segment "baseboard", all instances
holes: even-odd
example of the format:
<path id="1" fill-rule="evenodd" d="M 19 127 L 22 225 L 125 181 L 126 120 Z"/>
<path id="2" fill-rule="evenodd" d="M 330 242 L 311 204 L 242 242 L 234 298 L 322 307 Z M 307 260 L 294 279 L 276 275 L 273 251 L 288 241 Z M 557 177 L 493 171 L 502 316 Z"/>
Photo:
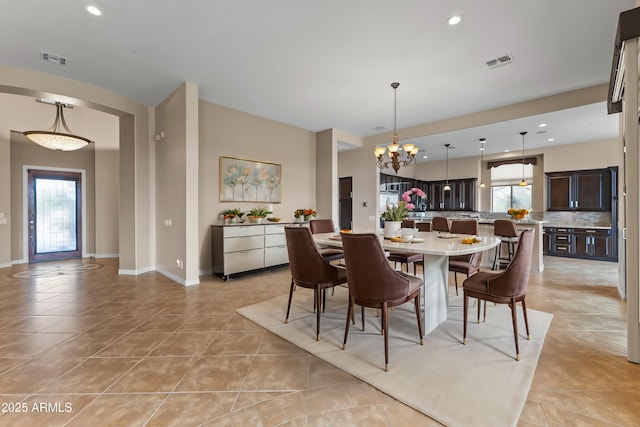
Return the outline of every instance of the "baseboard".
<path id="1" fill-rule="evenodd" d="M 7 268 L 12 266 L 13 264 L 13 262 L 9 263 L 6 263 L 0 264 L 0 268 Z"/>
<path id="2" fill-rule="evenodd" d="M 98 259 L 107 258 L 119 258 L 119 254 L 117 253 L 113 253 L 115 254 L 96 254 L 95 253 L 94 258 Z"/>
<path id="3" fill-rule="evenodd" d="M 185 286 L 191 286 L 199 284 L 199 279 L 192 280 L 186 281 L 186 280 L 167 271 L 156 267 L 156 271 L 161 274 Z"/>
<path id="4" fill-rule="evenodd" d="M 118 272 L 119 275 L 137 275 L 142 274 L 153 271 L 156 271 L 156 268 L 154 266 L 150 266 L 145 268 L 136 270 L 126 269 L 119 269 Z"/>

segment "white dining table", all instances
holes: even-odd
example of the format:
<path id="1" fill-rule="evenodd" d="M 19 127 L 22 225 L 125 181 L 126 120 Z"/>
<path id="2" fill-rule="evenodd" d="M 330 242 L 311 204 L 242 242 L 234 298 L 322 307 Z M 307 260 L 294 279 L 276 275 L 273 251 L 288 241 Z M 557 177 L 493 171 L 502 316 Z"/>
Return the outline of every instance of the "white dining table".
<path id="1" fill-rule="evenodd" d="M 448 281 L 448 256 L 465 255 L 489 250 L 499 245 L 500 239 L 494 236 L 479 236 L 481 242 L 470 244 L 462 244 L 462 239 L 471 236 L 434 232 L 420 232 L 415 234 L 416 242 L 403 243 L 385 239 L 381 234 L 377 233 L 383 248 L 387 251 L 396 252 L 421 253 L 424 259 L 424 287 L 423 298 L 425 335 L 430 332 L 447 319 L 447 314 L 449 302 Z M 313 235 L 315 242 L 319 244 L 337 247 L 342 247 L 341 236 L 336 233 L 320 233 Z M 372 234 L 376 231 L 367 231 Z"/>

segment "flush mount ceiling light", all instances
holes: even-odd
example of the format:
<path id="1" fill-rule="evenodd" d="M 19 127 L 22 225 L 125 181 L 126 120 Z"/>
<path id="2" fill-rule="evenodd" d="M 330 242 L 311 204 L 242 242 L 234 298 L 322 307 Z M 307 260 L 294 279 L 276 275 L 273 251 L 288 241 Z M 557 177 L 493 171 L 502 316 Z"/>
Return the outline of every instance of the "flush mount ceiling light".
<path id="1" fill-rule="evenodd" d="M 522 180 L 519 184 L 519 186 L 524 187 L 528 185 L 526 181 L 525 180 L 525 171 L 524 150 L 524 139 L 525 135 L 529 132 L 525 131 L 519 133 L 522 135 Z"/>
<path id="2" fill-rule="evenodd" d="M 399 86 L 399 82 L 395 82 L 390 84 L 394 91 L 394 120 L 393 143 L 386 148 L 384 147 L 376 147 L 374 150 L 374 154 L 377 159 L 377 164 L 378 168 L 383 169 L 391 166 L 397 174 L 398 170 L 403 166 L 405 167 L 412 166 L 416 163 L 415 155 L 419 152 L 419 148 L 414 145 L 409 143 L 405 144 L 401 147 L 398 143 L 398 140 L 396 128 L 396 114 L 397 108 L 396 95 L 396 91 Z"/>
<path id="3" fill-rule="evenodd" d="M 451 147 L 449 143 L 443 145 L 446 147 L 446 183 L 443 189 L 443 191 L 449 191 L 452 189 L 451 188 L 448 181 L 448 164 L 449 150 L 456 147 Z"/>
<path id="4" fill-rule="evenodd" d="M 484 161 L 483 156 L 485 148 L 484 143 L 485 145 L 486 140 L 485 138 L 481 138 L 479 139 L 481 146 L 480 145 L 481 157 L 481 169 L 480 178 L 481 178 L 479 187 L 484 189 L 485 185 L 482 178 L 483 174 L 482 173 Z"/>
<path id="5" fill-rule="evenodd" d="M 51 128 L 43 131 L 26 131 L 22 133 L 32 141 L 41 146 L 52 150 L 71 151 L 80 149 L 93 142 L 86 138 L 80 136 L 74 135 L 67 125 L 63 113 L 63 108 L 69 106 L 59 102 L 55 102 L 56 108 L 56 117 Z"/>
<path id="6" fill-rule="evenodd" d="M 93 15 L 97 16 L 101 16 L 101 11 L 95 6 L 88 6 L 87 9 L 87 11 Z"/>
<path id="7" fill-rule="evenodd" d="M 456 25 L 461 22 L 462 18 L 462 16 L 460 15 L 454 15 L 448 19 L 448 24 L 452 26 L 455 25 Z"/>

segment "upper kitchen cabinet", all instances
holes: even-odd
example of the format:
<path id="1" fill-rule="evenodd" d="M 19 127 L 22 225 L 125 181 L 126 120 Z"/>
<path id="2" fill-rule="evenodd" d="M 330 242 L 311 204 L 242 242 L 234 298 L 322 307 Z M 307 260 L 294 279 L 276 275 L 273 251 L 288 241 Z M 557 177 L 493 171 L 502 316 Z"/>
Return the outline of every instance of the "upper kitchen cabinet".
<path id="1" fill-rule="evenodd" d="M 608 169 L 594 169 L 589 170 L 558 172 L 552 172 L 546 173 L 547 179 L 547 210 L 556 211 L 611 211 L 611 171 Z"/>

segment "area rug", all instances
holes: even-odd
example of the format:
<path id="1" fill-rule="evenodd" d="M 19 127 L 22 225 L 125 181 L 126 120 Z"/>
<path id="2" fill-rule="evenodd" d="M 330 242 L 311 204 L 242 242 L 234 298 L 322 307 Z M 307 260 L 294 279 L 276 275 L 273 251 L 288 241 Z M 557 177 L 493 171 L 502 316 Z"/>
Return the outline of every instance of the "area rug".
<path id="1" fill-rule="evenodd" d="M 527 341 L 520 304 L 518 310 L 521 361 L 516 361 L 510 310 L 508 306 L 489 304 L 486 322 L 476 323 L 476 307 L 470 307 L 467 345 L 462 345 L 462 297 L 451 297 L 448 319 L 426 337 L 423 347 L 419 342 L 415 315 L 409 303 L 389 312 L 389 332 L 390 364 L 388 373 L 384 371 L 384 344 L 380 329 L 380 318 L 376 316 L 375 310 L 367 309 L 365 332 L 361 330 L 360 309 L 356 306 L 356 324 L 351 326 L 346 350 L 342 350 L 347 306 L 347 289 L 338 287 L 332 297 L 328 291 L 326 312 L 322 313 L 320 342 L 315 340 L 315 318 L 312 291 L 298 288 L 294 295 L 289 322 L 284 324 L 288 294 L 255 305 L 239 308 L 237 312 L 275 334 L 342 370 L 366 382 L 411 407 L 448 426 L 505 426 L 516 425 L 528 393 L 547 331 L 552 319 L 552 314 L 528 309 L 531 340 Z"/>

